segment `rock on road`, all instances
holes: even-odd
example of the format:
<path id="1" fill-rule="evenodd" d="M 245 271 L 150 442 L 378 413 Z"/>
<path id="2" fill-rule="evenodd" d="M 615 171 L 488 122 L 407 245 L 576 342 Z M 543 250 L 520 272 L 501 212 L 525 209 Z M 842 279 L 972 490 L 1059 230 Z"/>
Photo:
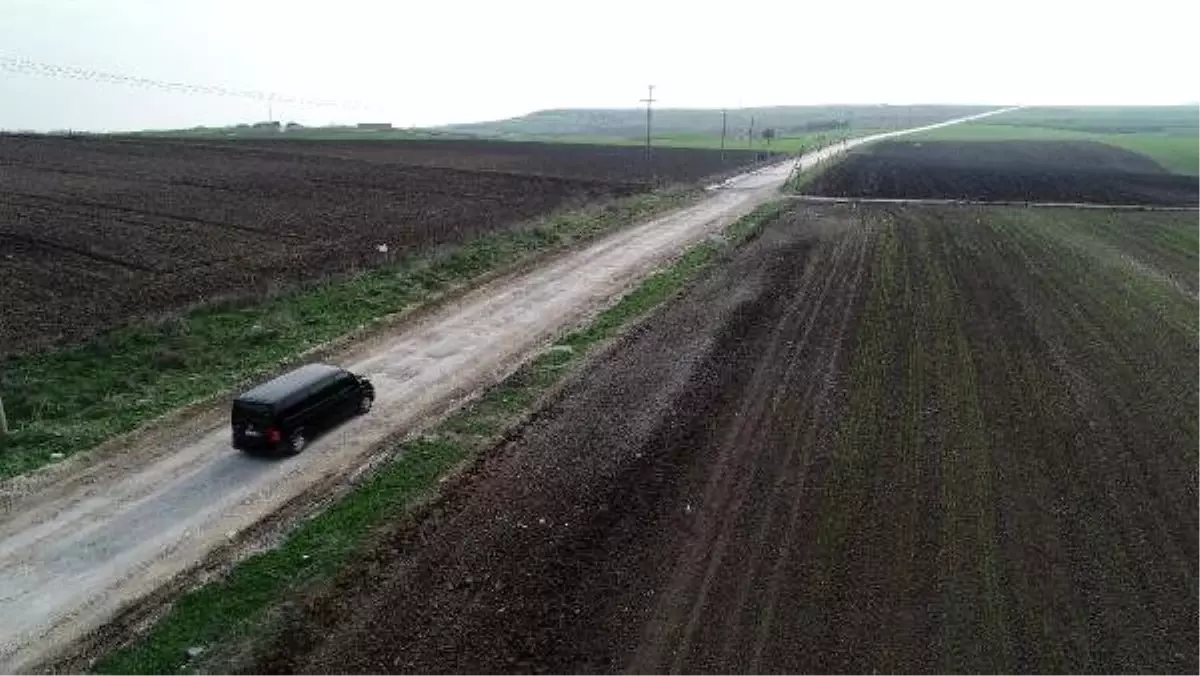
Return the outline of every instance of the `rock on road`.
<path id="1" fill-rule="evenodd" d="M 124 452 L 83 459 L 39 476 L 8 481 L 0 490 L 0 672 L 26 671 L 44 662 L 118 612 L 204 560 L 210 552 L 324 479 L 345 474 L 366 460 L 372 449 L 399 431 L 412 429 L 459 397 L 495 382 L 560 332 L 587 319 L 670 258 L 772 198 L 798 162 L 792 159 L 709 187 L 710 196 L 698 204 L 612 234 L 580 250 L 561 255 L 536 270 L 487 283 L 455 302 L 374 341 L 345 367 L 371 378 L 378 390 L 374 412 L 326 434 L 297 457 L 279 461 L 249 457 L 231 450 L 225 417 L 219 410 L 132 439 Z M 945 123 L 849 141 L 800 158 L 802 168 L 861 143 L 1005 112 L 997 111 Z"/>

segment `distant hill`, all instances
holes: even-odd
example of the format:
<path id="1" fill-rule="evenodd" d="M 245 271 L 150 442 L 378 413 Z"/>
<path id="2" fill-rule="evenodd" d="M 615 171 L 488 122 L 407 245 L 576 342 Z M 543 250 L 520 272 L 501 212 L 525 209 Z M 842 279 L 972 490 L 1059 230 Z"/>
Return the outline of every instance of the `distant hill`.
<path id="1" fill-rule="evenodd" d="M 273 138 L 370 141 L 463 138 L 479 138 L 515 141 L 578 142 L 622 145 L 643 143 L 645 132 L 645 108 L 598 109 L 548 109 L 509 119 L 418 128 L 393 128 L 380 130 L 349 125 L 305 127 L 291 124 L 276 126 L 260 122 L 217 127 L 127 132 L 142 135 L 184 138 L 260 139 Z M 936 105 L 827 105 L 819 106 L 785 106 L 727 109 L 726 135 L 731 144 L 746 148 L 754 145 L 747 137 L 752 121 L 756 143 L 762 143 L 762 131 L 770 129 L 775 133 L 773 147 L 786 152 L 848 136 L 855 136 L 874 131 L 925 125 L 991 110 L 997 106 Z M 656 108 L 653 112 L 653 132 L 656 145 L 682 147 L 719 147 L 722 127 L 721 109 Z"/>
<path id="2" fill-rule="evenodd" d="M 753 117 L 755 130 L 771 128 L 781 135 L 796 135 L 839 130 L 886 129 L 933 123 L 989 110 L 995 106 L 959 106 L 937 105 L 898 106 L 880 105 L 846 105 L 842 106 L 788 106 L 730 109 L 727 113 L 728 134 L 732 137 L 745 134 Z M 449 125 L 437 129 L 492 137 L 568 136 L 592 136 L 636 139 L 645 133 L 645 109 L 556 109 L 539 111 L 510 119 L 477 123 Z M 721 109 L 680 109 L 664 108 L 653 110 L 654 134 L 687 134 L 720 135 L 722 123 Z"/>

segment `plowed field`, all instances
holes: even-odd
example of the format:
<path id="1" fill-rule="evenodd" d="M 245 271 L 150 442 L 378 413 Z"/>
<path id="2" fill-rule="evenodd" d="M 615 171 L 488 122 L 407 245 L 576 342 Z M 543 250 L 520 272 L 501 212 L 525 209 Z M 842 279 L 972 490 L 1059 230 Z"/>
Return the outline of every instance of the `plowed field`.
<path id="1" fill-rule="evenodd" d="M 1171 174 L 1148 157 L 1130 151 L 1094 141 L 891 141 L 860 148 L 819 177 L 805 191 L 815 194 L 842 197 L 898 198 L 943 198 L 978 200 L 1120 204 L 1197 205 L 1200 188 L 1195 177 Z"/>
<path id="2" fill-rule="evenodd" d="M 1073 212 L 987 207 L 840 206 L 798 206 L 695 287 L 626 337 L 416 524 L 388 534 L 333 587 L 298 605 L 281 640 L 254 668 L 278 672 L 613 672 L 1197 672 L 1197 234 L 1194 214 Z"/>
<path id="3" fill-rule="evenodd" d="M 263 141 L 236 140 L 196 142 L 174 140 L 170 143 L 193 143 L 230 150 L 251 148 L 261 151 L 356 159 L 376 163 L 451 168 L 478 171 L 491 171 L 620 182 L 639 182 L 647 180 L 644 149 L 640 146 L 501 141 L 441 140 L 348 141 L 318 141 L 289 139 L 285 137 Z M 652 152 L 652 177 L 659 182 L 689 182 L 751 164 L 759 158 L 759 151 L 729 149 L 723 153 L 709 149 L 657 147 Z"/>
<path id="4" fill-rule="evenodd" d="M 81 338 L 132 318 L 153 316 L 212 299 L 258 295 L 294 283 L 388 262 L 406 253 L 461 241 L 475 234 L 505 229 L 555 209 L 644 190 L 641 165 L 622 147 L 620 157 L 586 146 L 525 145 L 537 147 L 491 152 L 482 143 L 445 148 L 418 146 L 412 163 L 396 161 L 395 144 L 281 144 L 268 150 L 239 145 L 81 138 L 0 136 L 0 277 L 4 302 L 0 314 L 0 354 Z M 662 153 L 666 176 L 688 181 L 722 169 L 719 152 Z M 729 168 L 744 160 L 733 157 Z"/>

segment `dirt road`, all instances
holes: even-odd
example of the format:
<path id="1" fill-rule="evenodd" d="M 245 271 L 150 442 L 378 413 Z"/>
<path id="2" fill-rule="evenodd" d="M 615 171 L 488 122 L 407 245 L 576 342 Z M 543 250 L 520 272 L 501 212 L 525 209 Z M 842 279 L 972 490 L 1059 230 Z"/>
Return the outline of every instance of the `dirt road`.
<path id="1" fill-rule="evenodd" d="M 89 462 L 85 459 L 28 481 L 10 482 L 0 489 L 5 508 L 0 521 L 0 672 L 22 671 L 47 659 L 118 611 L 204 559 L 205 555 L 323 479 L 353 472 L 386 437 L 411 429 L 458 398 L 497 380 L 561 331 L 588 318 L 672 256 L 768 200 L 794 169 L 793 159 L 711 187 L 711 196 L 701 203 L 613 235 L 529 273 L 491 283 L 383 341 L 372 343 L 368 353 L 343 365 L 372 379 L 378 393 L 374 412 L 317 440 L 301 456 L 281 462 L 247 457 L 230 450 L 225 418 L 218 411 L 133 441 L 125 452 Z M 840 145 L 801 159 L 805 167 L 845 148 Z M 845 147 L 872 140 L 856 139 Z"/>

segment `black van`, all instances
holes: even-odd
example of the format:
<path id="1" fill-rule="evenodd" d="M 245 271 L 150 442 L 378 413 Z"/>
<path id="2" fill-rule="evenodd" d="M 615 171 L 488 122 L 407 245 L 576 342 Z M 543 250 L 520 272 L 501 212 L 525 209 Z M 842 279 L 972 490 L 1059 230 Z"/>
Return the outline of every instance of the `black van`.
<path id="1" fill-rule="evenodd" d="M 354 415 L 369 412 L 375 396 L 374 386 L 366 379 L 334 366 L 323 364 L 309 364 L 260 385 L 237 397 L 233 402 L 231 418 L 234 448 L 249 452 L 260 451 L 281 451 L 288 454 L 298 454 L 316 434 Z"/>

